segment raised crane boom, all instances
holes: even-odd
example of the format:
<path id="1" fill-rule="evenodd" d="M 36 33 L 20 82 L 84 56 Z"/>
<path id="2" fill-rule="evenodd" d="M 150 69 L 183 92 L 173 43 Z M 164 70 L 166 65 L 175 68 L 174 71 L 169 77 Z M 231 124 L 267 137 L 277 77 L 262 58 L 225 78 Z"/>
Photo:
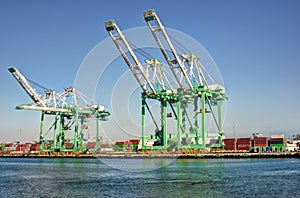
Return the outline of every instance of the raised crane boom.
<path id="1" fill-rule="evenodd" d="M 165 30 L 160 20 L 155 12 L 155 10 L 144 11 L 144 18 L 154 37 L 161 51 L 171 70 L 177 82 L 181 89 L 184 89 L 184 85 L 182 83 L 180 77 L 179 79 L 177 68 L 179 68 L 185 79 L 188 84 L 189 88 L 194 92 L 194 88 L 187 74 L 187 71 L 179 57 L 174 47 Z M 161 32 L 169 48 L 173 55 L 173 59 L 168 56 L 167 49 L 163 46 L 162 42 L 159 37 L 158 34 L 159 30 Z M 156 22 L 156 25 L 151 24 L 153 21 Z"/>
<path id="2" fill-rule="evenodd" d="M 34 102 L 35 103 L 40 106 L 44 106 L 45 107 L 46 105 L 43 100 L 42 100 L 40 95 L 36 92 L 36 90 L 32 88 L 32 87 L 28 81 L 21 73 L 17 68 L 13 67 L 8 69 L 14 77 L 22 87 L 27 93 Z"/>
<path id="3" fill-rule="evenodd" d="M 125 37 L 120 30 L 114 20 L 109 21 L 105 22 L 105 28 L 109 34 L 128 66 L 136 79 L 146 95 L 150 94 L 147 88 L 147 84 L 149 86 L 153 94 L 156 95 L 156 91 L 153 85 L 150 81 L 149 77 L 144 70 L 141 64 L 134 53 L 132 49 L 129 45 L 125 38 Z M 128 51 L 130 56 L 130 58 L 128 57 L 125 52 L 126 50 Z M 130 59 L 131 58 L 134 61 L 132 62 L 131 63 Z M 116 35 L 113 34 L 113 31 L 115 31 Z M 145 84 L 143 84 L 143 79 L 145 82 Z"/>

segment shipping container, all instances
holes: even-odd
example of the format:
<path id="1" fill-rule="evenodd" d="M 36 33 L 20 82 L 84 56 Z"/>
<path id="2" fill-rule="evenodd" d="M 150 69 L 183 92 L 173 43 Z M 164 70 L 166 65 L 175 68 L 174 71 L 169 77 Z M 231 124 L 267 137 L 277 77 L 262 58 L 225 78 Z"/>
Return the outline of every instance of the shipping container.
<path id="1" fill-rule="evenodd" d="M 132 139 L 128 141 L 131 142 L 133 144 L 139 144 L 140 140 L 138 139 Z"/>
<path id="2" fill-rule="evenodd" d="M 271 139 L 274 138 L 284 138 L 284 135 L 282 134 L 274 134 L 276 135 L 271 135 Z"/>
<path id="3" fill-rule="evenodd" d="M 123 145 L 125 143 L 123 142 L 115 142 L 115 145 Z"/>
<path id="4" fill-rule="evenodd" d="M 254 137 L 253 142 L 253 147 L 264 147 L 268 146 L 268 138 L 266 137 Z"/>
<path id="5" fill-rule="evenodd" d="M 236 150 L 237 148 L 237 139 L 235 138 L 225 138 L 227 139 L 223 139 L 224 145 L 225 145 L 224 148 L 226 150 Z"/>
<path id="6" fill-rule="evenodd" d="M 105 148 L 109 147 L 109 144 L 107 143 L 99 143 L 99 145 L 101 148 Z"/>
<path id="7" fill-rule="evenodd" d="M 249 151 L 250 150 L 250 146 L 244 145 L 238 145 L 237 151 L 238 150 L 245 150 Z"/>
<path id="8" fill-rule="evenodd" d="M 95 149 L 96 147 L 96 142 L 89 142 L 86 144 L 86 148 L 89 149 Z"/>

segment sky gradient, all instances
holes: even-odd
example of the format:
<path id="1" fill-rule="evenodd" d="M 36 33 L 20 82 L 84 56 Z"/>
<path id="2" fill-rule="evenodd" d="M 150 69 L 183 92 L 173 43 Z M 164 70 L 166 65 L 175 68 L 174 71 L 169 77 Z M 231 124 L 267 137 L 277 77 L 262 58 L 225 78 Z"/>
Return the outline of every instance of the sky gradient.
<path id="1" fill-rule="evenodd" d="M 178 1 L 163 1 L 159 2 L 135 0 L 131 1 L 87 1 L 31 1 L 1 0 L 0 5 L 0 89 L 1 93 L 0 114 L 0 141 L 13 141 L 21 137 L 22 141 L 34 140 L 38 138 L 40 112 L 18 111 L 14 110 L 15 106 L 20 104 L 31 103 L 30 99 L 7 70 L 10 66 L 16 66 L 29 78 L 47 87 L 57 90 L 73 85 L 80 65 L 88 53 L 100 42 L 109 36 L 103 26 L 105 20 L 114 19 L 125 29 L 144 26 L 143 11 L 153 8 L 157 11 L 165 26 L 179 30 L 191 36 L 202 44 L 214 59 L 223 77 L 228 97 L 226 118 L 224 127 L 227 137 L 233 137 L 233 121 L 235 122 L 236 136 L 247 137 L 254 132 L 262 132 L 266 135 L 284 132 L 289 135 L 299 131 L 300 113 L 297 100 L 300 96 L 299 88 L 300 60 L 300 2 L 296 0 L 279 1 L 265 0 L 229 0 L 225 1 L 217 0 L 198 1 L 194 0 Z M 114 129 L 108 121 L 102 126 Z M 109 107 L 110 104 L 104 101 L 96 101 Z M 124 62 L 124 69 L 128 69 Z"/>

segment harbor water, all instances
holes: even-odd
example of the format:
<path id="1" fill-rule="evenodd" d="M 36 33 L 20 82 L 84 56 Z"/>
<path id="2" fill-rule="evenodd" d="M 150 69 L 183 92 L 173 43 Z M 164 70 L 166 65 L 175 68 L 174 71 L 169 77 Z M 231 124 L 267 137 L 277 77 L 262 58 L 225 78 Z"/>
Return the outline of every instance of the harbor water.
<path id="1" fill-rule="evenodd" d="M 300 175 L 300 159 L 295 159 L 178 159 L 173 160 L 163 159 L 101 159 L 33 158 L 0 158 L 0 189 L 1 197 L 299 197 Z"/>

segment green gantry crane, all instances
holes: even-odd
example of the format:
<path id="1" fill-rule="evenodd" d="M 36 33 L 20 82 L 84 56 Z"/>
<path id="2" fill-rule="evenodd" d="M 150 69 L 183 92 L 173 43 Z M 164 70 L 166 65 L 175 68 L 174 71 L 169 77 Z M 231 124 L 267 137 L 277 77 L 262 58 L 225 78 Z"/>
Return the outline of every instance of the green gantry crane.
<path id="1" fill-rule="evenodd" d="M 85 148 L 84 136 L 88 128 L 88 124 L 93 117 L 96 121 L 96 149 L 99 149 L 99 120 L 107 120 L 110 113 L 91 99 L 85 96 L 73 87 L 66 88 L 57 94 L 54 90 L 45 89 L 43 97 L 32 87 L 28 79 L 25 78 L 17 68 L 13 67 L 8 69 L 21 86 L 33 101 L 35 103 L 29 104 L 25 104 L 17 106 L 16 109 L 21 110 L 32 110 L 41 111 L 40 130 L 39 140 L 40 144 L 40 150 L 43 152 L 62 152 L 85 151 L 86 147 Z M 52 117 L 54 116 L 54 120 L 48 130 L 44 130 L 45 115 Z M 66 139 L 65 136 L 73 131 L 73 139 Z M 51 131 L 53 136 L 50 140 L 46 137 Z M 73 143 L 73 147 L 69 148 L 67 142 Z"/>
<path id="2" fill-rule="evenodd" d="M 167 149 L 173 144 L 169 139 L 174 137 L 174 134 L 168 134 L 167 125 L 167 105 L 171 108 L 177 121 L 177 134 L 175 135 L 177 142 L 176 148 L 180 149 L 187 148 L 192 149 L 203 148 L 207 148 L 206 140 L 208 133 L 206 127 L 206 114 L 211 114 L 218 130 L 215 134 L 218 138 L 218 142 L 212 146 L 222 148 L 222 137 L 224 133 L 222 127 L 222 118 L 221 112 L 222 102 L 227 99 L 224 87 L 218 84 L 208 84 L 203 71 L 205 68 L 201 65 L 198 57 L 191 52 L 186 54 L 178 55 L 173 44 L 156 13 L 155 10 L 149 10 L 144 12 L 144 18 L 170 70 L 173 75 L 173 79 L 167 78 L 164 72 L 165 67 L 161 62 L 156 59 L 145 60 L 146 65 L 142 65 L 114 20 L 105 22 L 105 28 L 142 89 L 142 145 L 142 149 L 147 149 L 146 140 L 154 137 L 156 141 L 150 149 Z M 154 117 L 145 100 L 150 99 L 159 101 L 161 106 L 161 126 L 159 128 L 155 121 Z M 147 109 L 156 126 L 155 135 L 146 135 L 145 121 L 146 109 Z M 193 107 L 193 115 L 189 115 L 187 109 Z M 194 139 L 194 144 L 188 143 L 187 139 Z M 201 130 L 199 124 L 199 113 L 201 117 Z M 160 84 L 156 89 L 155 84 Z M 215 109 L 214 106 L 217 106 L 217 113 Z M 171 82 L 175 82 L 175 87 Z M 176 111 L 174 106 L 177 106 Z M 189 126 L 187 129 L 187 122 Z"/>

